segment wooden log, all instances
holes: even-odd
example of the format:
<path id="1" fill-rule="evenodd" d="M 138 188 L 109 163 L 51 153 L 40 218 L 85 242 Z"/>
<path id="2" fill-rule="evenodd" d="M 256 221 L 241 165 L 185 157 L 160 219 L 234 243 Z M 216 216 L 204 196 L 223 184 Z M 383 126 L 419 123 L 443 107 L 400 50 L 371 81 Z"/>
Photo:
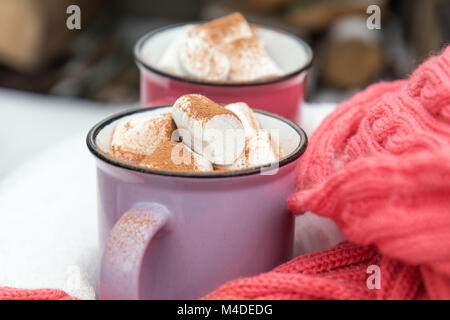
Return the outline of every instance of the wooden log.
<path id="1" fill-rule="evenodd" d="M 352 16 L 339 19 L 330 29 L 325 43 L 320 50 L 319 54 L 320 70 L 320 74 L 325 83 L 333 87 L 341 89 L 350 89 L 364 86 L 375 80 L 376 76 L 380 74 L 384 65 L 384 52 L 383 52 L 381 31 L 377 30 L 369 30 L 366 26 L 364 16 Z"/>
<path id="2" fill-rule="evenodd" d="M 11 68 L 24 72 L 33 72 L 44 66 L 52 59 L 67 51 L 68 45 L 73 37 L 79 31 L 73 30 L 69 30 L 66 25 L 66 21 L 69 16 L 66 11 L 68 6 L 73 4 L 78 5 L 81 9 L 82 31 L 99 11 L 103 5 L 103 1 L 75 0 L 0 0 L 0 63 L 6 65 Z"/>
<path id="3" fill-rule="evenodd" d="M 313 32 L 322 31 L 335 21 L 345 16 L 355 14 L 365 14 L 366 10 L 369 5 L 377 5 L 381 8 L 381 12 L 384 12 L 386 5 L 386 0 L 362 0 L 358 1 L 350 0 L 319 0 L 315 1 L 301 0 L 293 0 L 290 8 L 284 17 L 285 21 L 297 27 Z"/>

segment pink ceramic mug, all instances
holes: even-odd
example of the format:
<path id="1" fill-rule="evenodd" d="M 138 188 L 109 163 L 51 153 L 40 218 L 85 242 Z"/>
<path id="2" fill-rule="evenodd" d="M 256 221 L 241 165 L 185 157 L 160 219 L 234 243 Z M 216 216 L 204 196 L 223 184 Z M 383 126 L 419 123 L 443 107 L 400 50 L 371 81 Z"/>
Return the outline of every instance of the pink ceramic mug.
<path id="1" fill-rule="evenodd" d="M 230 172 L 184 173 L 145 169 L 117 161 L 100 150 L 108 150 L 111 135 L 118 120 L 128 117 L 169 112 L 170 106 L 145 109 L 136 109 L 118 114 L 102 121 L 91 129 L 87 138 L 88 147 L 97 159 L 99 223 L 101 244 L 103 251 L 100 276 L 100 299 L 193 299 L 201 297 L 225 282 L 238 277 L 249 276 L 267 271 L 290 258 L 293 239 L 293 215 L 286 210 L 286 199 L 295 190 L 297 167 L 307 144 L 306 134 L 296 124 L 273 114 L 257 111 L 256 116 L 264 128 L 277 130 L 279 134 L 279 143 L 284 156 L 276 166 L 271 166 L 261 175 L 261 168 Z"/>
<path id="2" fill-rule="evenodd" d="M 262 26 L 257 29 L 260 36 L 264 41 L 266 49 L 270 55 L 284 72 L 283 76 L 274 79 L 244 83 L 233 83 L 211 82 L 192 80 L 185 77 L 173 75 L 158 69 L 158 61 L 163 53 L 177 36 L 185 25 L 178 24 L 158 29 L 143 36 L 137 43 L 134 51 L 137 64 L 140 70 L 141 106 L 152 106 L 166 104 L 172 104 L 180 96 L 190 93 L 200 93 L 218 103 L 225 104 L 240 101 L 244 101 L 253 108 L 278 114 L 294 122 L 298 122 L 300 109 L 304 99 L 304 94 L 306 75 L 312 61 L 313 54 L 309 46 L 301 39 L 284 31 Z"/>

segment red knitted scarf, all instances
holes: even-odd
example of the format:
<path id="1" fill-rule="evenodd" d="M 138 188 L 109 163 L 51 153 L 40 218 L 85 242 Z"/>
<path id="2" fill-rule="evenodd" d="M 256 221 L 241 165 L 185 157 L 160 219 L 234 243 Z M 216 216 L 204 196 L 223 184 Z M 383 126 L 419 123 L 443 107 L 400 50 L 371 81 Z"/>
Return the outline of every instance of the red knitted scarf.
<path id="1" fill-rule="evenodd" d="M 61 290 L 53 289 L 36 289 L 32 290 L 26 289 L 19 289 L 7 287 L 0 287 L 0 300 L 77 300 L 77 298 L 71 296 Z"/>
<path id="2" fill-rule="evenodd" d="M 297 215 L 309 211 L 333 219 L 349 241 L 333 249 L 298 257 L 268 273 L 227 283 L 204 298 L 212 299 L 450 299 L 450 46 L 440 56 L 432 57 L 420 66 L 407 80 L 373 85 L 342 104 L 325 120 L 314 134 L 302 161 L 298 179 L 298 190 L 288 201 L 289 209 Z M 380 289 L 369 289 L 367 268 L 371 264 L 379 267 Z"/>

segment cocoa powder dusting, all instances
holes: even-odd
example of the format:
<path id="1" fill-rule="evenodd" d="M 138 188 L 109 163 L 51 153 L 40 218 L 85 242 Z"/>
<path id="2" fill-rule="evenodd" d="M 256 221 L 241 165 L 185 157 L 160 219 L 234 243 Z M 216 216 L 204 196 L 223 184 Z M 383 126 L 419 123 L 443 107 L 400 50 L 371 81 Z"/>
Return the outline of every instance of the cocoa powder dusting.
<path id="1" fill-rule="evenodd" d="M 170 171 L 187 172 L 199 172 L 199 167 L 195 164 L 194 153 L 181 143 L 174 141 L 165 141 L 160 144 L 151 155 L 145 157 L 138 165 L 152 169 L 157 169 Z"/>
<path id="2" fill-rule="evenodd" d="M 235 117 L 239 119 L 233 112 L 218 104 L 204 96 L 199 94 L 188 94 L 181 97 L 180 101 L 180 105 L 183 110 L 189 114 L 189 116 L 201 121 L 207 121 L 215 116 L 220 115 L 230 115 Z"/>
<path id="3" fill-rule="evenodd" d="M 210 44 L 202 40 L 194 39 L 190 42 L 186 43 L 182 58 L 192 69 L 199 73 L 198 79 L 204 79 L 217 81 L 221 80 L 224 74 L 228 72 L 228 61 L 226 56 L 210 47 Z"/>
<path id="4" fill-rule="evenodd" d="M 175 123 L 172 118 L 171 113 L 164 113 L 148 120 L 145 129 L 141 132 L 136 133 L 142 137 L 146 136 L 145 140 L 144 140 L 147 145 L 156 145 L 165 140 L 171 140 L 172 134 L 177 128 Z M 135 145 L 124 146 L 118 145 L 111 145 L 110 148 L 113 156 L 118 160 L 125 161 L 131 164 L 138 164 L 146 155 L 142 149 L 143 146 L 138 141 L 134 141 Z M 134 129 L 134 126 L 131 119 L 129 119 L 122 125 L 125 130 L 124 134 Z"/>
<path id="5" fill-rule="evenodd" d="M 251 56 L 255 58 L 258 58 L 262 56 L 265 56 L 265 52 L 259 37 L 255 35 L 255 36 L 244 38 L 237 39 L 223 46 L 223 49 L 228 56 L 229 57 L 234 57 L 238 58 L 250 52 Z"/>
<path id="6" fill-rule="evenodd" d="M 146 156 L 144 155 L 128 151 L 125 151 L 119 146 L 114 148 L 113 155 L 116 160 L 127 162 L 131 164 L 137 164 Z"/>
<path id="7" fill-rule="evenodd" d="M 247 23 L 246 19 L 240 13 L 236 12 L 221 18 L 216 19 L 193 28 L 189 33 L 192 35 L 201 35 L 206 40 L 214 44 L 218 44 L 222 42 L 224 38 L 237 31 L 235 29 L 242 25 L 246 25 Z"/>
<path id="8" fill-rule="evenodd" d="M 259 37 L 255 35 L 251 37 L 237 39 L 233 41 L 222 46 L 221 49 L 227 56 L 230 62 L 231 68 L 230 72 L 238 72 L 242 69 L 245 70 L 252 67 L 255 64 L 262 59 L 268 57 L 267 53 L 262 45 L 261 41 Z"/>

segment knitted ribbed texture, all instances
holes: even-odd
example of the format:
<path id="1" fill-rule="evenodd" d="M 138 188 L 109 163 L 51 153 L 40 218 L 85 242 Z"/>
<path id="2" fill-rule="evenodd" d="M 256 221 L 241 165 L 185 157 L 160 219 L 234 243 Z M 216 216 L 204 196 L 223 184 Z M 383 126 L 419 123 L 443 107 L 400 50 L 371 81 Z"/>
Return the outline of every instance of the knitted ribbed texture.
<path id="1" fill-rule="evenodd" d="M 302 161 L 298 178 L 298 190 L 288 201 L 288 208 L 297 215 L 309 211 L 334 220 L 348 240 L 355 244 L 345 243 L 334 249 L 299 257 L 267 273 L 251 278 L 240 279 L 227 283 L 205 298 L 212 299 L 450 299 L 450 46 L 439 56 L 429 58 L 407 80 L 373 85 L 342 104 L 325 120 L 313 135 Z M 369 290 L 367 286 L 367 267 L 372 264 L 379 265 L 381 272 L 381 288 Z"/>
<path id="2" fill-rule="evenodd" d="M 421 285 L 418 268 L 404 265 L 390 260 L 381 256 L 373 246 L 360 246 L 346 242 L 332 249 L 323 251 L 317 253 L 300 256 L 276 268 L 270 272 L 254 277 L 235 280 L 227 283 L 211 294 L 207 295 L 204 299 L 351 299 L 383 299 L 387 293 L 394 292 L 388 296 L 394 298 L 423 298 L 424 294 Z M 366 283 L 368 276 L 366 270 L 369 265 L 380 265 L 382 276 L 387 270 L 392 279 L 382 279 L 383 290 L 368 290 Z M 400 286 L 404 294 L 400 297 L 395 296 Z"/>
<path id="3" fill-rule="evenodd" d="M 63 291 L 55 289 L 36 289 L 32 290 L 26 289 L 18 289 L 7 287 L 0 287 L 0 300 L 77 300 L 77 298 L 72 297 Z"/>

